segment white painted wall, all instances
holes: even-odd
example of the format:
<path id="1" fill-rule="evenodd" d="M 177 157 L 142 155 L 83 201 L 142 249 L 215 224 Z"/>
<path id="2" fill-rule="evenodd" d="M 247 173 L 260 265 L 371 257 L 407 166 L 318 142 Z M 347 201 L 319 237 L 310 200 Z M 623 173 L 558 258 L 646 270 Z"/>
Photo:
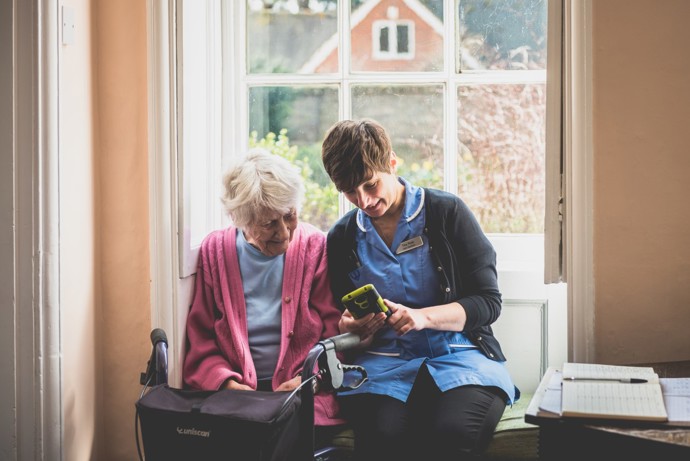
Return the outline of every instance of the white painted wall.
<path id="1" fill-rule="evenodd" d="M 60 251 L 62 255 L 60 269 L 60 283 L 62 374 L 62 401 L 64 449 L 64 459 L 79 461 L 101 459 L 99 443 L 101 427 L 99 416 L 102 407 L 99 392 L 101 376 L 99 369 L 100 344 L 98 338 L 100 311 L 99 307 L 98 222 L 98 177 L 95 173 L 97 161 L 95 147 L 97 132 L 98 114 L 95 106 L 92 25 L 92 0 L 71 0 L 61 3 L 61 7 L 71 10 L 74 20 L 73 41 L 67 45 L 60 39 L 59 50 L 59 110 L 60 194 L 59 198 L 60 220 Z"/>

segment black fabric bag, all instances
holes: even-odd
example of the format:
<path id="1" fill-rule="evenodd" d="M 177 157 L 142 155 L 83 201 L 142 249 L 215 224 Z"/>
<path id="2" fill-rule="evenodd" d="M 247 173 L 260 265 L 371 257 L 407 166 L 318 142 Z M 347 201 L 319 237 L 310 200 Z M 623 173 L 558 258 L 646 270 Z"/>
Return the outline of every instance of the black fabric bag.
<path id="1" fill-rule="evenodd" d="M 205 391 L 181 390 L 163 384 L 154 387 L 135 403 L 141 431 L 146 461 L 195 460 L 213 461 L 219 460 L 267 461 L 295 460 L 298 456 L 300 437 L 300 420 L 299 413 L 301 402 L 300 393 L 231 390 Z"/>

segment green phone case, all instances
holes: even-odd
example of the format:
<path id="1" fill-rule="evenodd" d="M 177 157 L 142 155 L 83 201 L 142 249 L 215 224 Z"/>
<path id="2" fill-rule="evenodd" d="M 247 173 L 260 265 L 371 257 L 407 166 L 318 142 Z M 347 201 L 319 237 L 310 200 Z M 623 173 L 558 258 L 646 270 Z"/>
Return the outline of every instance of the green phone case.
<path id="1" fill-rule="evenodd" d="M 385 312 L 386 316 L 390 316 L 391 312 L 384 303 L 382 298 L 376 289 L 372 284 L 367 284 L 343 296 L 341 300 L 343 304 L 355 318 L 360 318 L 371 313 Z"/>

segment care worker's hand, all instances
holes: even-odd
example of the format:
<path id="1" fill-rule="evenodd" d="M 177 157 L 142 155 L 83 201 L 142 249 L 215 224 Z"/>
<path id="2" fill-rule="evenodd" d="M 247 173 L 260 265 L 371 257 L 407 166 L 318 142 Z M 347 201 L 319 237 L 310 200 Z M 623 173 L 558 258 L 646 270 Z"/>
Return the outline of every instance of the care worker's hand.
<path id="1" fill-rule="evenodd" d="M 373 337 L 374 333 L 380 329 L 385 323 L 386 319 L 386 315 L 381 312 L 374 314 L 372 313 L 358 319 L 354 318 L 348 310 L 345 310 L 339 322 L 339 329 L 341 333 L 346 333 L 350 332 L 359 335 L 363 345 L 367 345 Z"/>
<path id="2" fill-rule="evenodd" d="M 413 330 L 421 330 L 427 327 L 427 318 L 424 313 L 424 309 L 413 309 L 401 304 L 384 299 L 386 306 L 391 310 L 392 314 L 388 319 L 387 324 L 400 336 L 401 336 Z"/>

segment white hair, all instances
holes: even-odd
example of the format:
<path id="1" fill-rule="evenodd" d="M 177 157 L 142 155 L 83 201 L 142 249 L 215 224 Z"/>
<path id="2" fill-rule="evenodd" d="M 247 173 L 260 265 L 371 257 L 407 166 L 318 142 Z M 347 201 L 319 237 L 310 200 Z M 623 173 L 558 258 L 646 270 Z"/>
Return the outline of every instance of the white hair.
<path id="1" fill-rule="evenodd" d="M 236 226 L 243 229 L 252 224 L 257 223 L 266 212 L 276 212 L 282 214 L 287 214 L 293 209 L 299 212 L 304 195 L 304 185 L 299 169 L 287 160 L 271 153 L 264 149 L 256 148 L 249 151 L 246 156 L 241 159 L 227 170 L 223 177 L 224 193 L 221 199 L 228 214 Z"/>

